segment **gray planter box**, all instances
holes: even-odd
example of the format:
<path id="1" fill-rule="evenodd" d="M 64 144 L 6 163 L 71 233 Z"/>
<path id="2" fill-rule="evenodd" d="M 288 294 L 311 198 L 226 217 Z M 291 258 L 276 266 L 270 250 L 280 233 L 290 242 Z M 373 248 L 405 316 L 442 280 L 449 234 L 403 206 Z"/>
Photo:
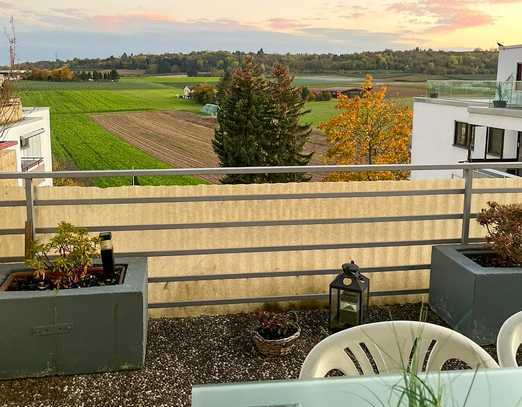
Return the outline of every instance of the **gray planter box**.
<path id="1" fill-rule="evenodd" d="M 522 310 L 522 268 L 485 268 L 476 263 L 462 253 L 482 252 L 487 251 L 482 245 L 435 246 L 432 250 L 432 268 L 430 278 L 430 306 L 449 326 L 472 339 L 480 345 L 495 344 L 499 330 L 505 320 L 514 314 Z"/>
<path id="2" fill-rule="evenodd" d="M 117 264 L 129 264 L 123 285 L 36 292 L 0 292 L 0 379 L 99 372 L 116 370 L 137 369 L 143 367 L 146 349 L 147 335 L 147 259 L 117 259 Z M 11 272 L 27 270 L 23 264 L 0 264 L 0 282 L 4 281 Z"/>

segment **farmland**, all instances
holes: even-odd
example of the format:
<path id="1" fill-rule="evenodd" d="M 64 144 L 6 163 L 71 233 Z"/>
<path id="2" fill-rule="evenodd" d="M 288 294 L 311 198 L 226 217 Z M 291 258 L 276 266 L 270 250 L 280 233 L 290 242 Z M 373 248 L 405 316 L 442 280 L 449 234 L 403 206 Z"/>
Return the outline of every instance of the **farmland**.
<path id="1" fill-rule="evenodd" d="M 212 140 L 214 135 L 215 119 L 201 117 L 189 112 L 174 111 L 162 112 L 125 112 L 96 114 L 92 115 L 94 121 L 111 133 L 116 134 L 124 140 L 156 158 L 176 166 L 189 167 L 213 167 L 218 165 L 218 160 L 212 148 Z M 312 160 L 312 164 L 323 164 L 323 153 L 326 147 L 324 135 L 318 131 L 313 131 L 310 143 L 304 148 L 308 151 L 316 153 Z M 213 183 L 219 182 L 219 176 L 207 176 L 203 179 Z"/>
<path id="2" fill-rule="evenodd" d="M 178 99 L 179 90 L 174 87 L 169 87 L 149 81 L 128 79 L 120 82 L 77 82 L 65 83 L 31 82 L 22 83 L 21 95 L 25 106 L 49 106 L 51 110 L 51 121 L 53 158 L 55 169 L 79 169 L 83 170 L 145 168 L 171 168 L 171 165 L 153 157 L 100 127 L 90 118 L 89 114 L 107 112 L 160 110 L 176 110 L 199 111 L 199 106 L 191 102 Z M 143 177 L 138 180 L 143 185 L 179 185 L 205 183 L 205 181 L 192 177 L 182 176 L 171 177 Z M 133 181 L 128 178 L 121 177 L 91 180 L 90 184 L 102 187 L 128 185 Z"/>
<path id="3" fill-rule="evenodd" d="M 178 154 L 168 155 L 178 147 L 170 145 L 170 153 L 157 154 L 146 147 L 142 138 L 138 141 L 118 132 L 102 119 L 103 114 L 122 114 L 136 112 L 162 112 L 183 111 L 197 113 L 201 106 L 178 98 L 185 86 L 203 83 L 217 84 L 217 77 L 147 76 L 143 77 L 126 77 L 117 82 L 108 81 L 92 82 L 48 82 L 20 81 L 20 92 L 25 106 L 49 106 L 51 110 L 52 141 L 55 169 L 79 169 L 83 170 L 145 168 L 170 168 L 174 166 L 190 166 L 190 156 L 182 157 Z M 305 76 L 296 78 L 296 86 L 342 87 L 358 86 L 357 78 Z M 303 119 L 315 127 L 335 114 L 335 99 L 327 102 L 310 102 L 305 106 L 312 111 Z M 424 83 L 391 84 L 390 96 L 401 97 L 410 104 L 412 96 L 424 93 Z M 206 181 L 192 177 L 156 177 L 139 179 L 140 184 L 154 185 L 158 184 L 169 185 L 202 183 Z M 103 187 L 131 184 L 132 179 L 118 178 L 91 180 L 88 184 Z M 157 135 L 176 126 L 187 126 L 178 120 L 160 120 L 156 130 Z M 207 128 L 204 138 L 208 141 L 212 131 Z M 181 148 L 190 149 L 186 144 L 187 139 L 182 139 Z M 206 158 L 207 165 L 216 165 L 215 161 Z M 147 131 L 145 126 L 137 131 L 141 134 Z M 317 145 L 313 148 L 322 149 L 322 145 Z M 315 143 L 322 144 L 316 136 Z M 206 153 L 211 152 L 208 143 Z M 197 142 L 197 136 L 192 141 Z"/>

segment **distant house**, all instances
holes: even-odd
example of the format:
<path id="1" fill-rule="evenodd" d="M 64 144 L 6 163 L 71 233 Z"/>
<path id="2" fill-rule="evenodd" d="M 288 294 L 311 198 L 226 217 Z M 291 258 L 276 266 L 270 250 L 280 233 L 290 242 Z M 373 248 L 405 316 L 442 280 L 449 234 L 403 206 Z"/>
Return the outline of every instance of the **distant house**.
<path id="1" fill-rule="evenodd" d="M 9 76 L 14 80 L 22 80 L 28 72 L 27 70 L 0 70 L 0 81 L 2 81 Z"/>
<path id="2" fill-rule="evenodd" d="M 185 86 L 183 93 L 183 98 L 186 99 L 191 99 L 192 97 L 194 87 L 193 89 L 193 87 Z"/>

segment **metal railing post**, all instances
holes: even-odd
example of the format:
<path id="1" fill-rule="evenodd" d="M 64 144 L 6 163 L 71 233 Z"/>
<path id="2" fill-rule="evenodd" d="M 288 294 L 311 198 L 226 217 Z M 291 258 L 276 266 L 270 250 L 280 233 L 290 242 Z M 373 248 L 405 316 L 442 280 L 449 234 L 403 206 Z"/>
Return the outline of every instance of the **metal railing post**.
<path id="1" fill-rule="evenodd" d="M 464 190 L 464 204 L 463 208 L 462 231 L 462 235 L 461 240 L 463 244 L 469 243 L 470 231 L 472 199 L 473 191 L 473 169 L 464 169 L 463 172 L 465 185 Z"/>
<path id="2" fill-rule="evenodd" d="M 25 259 L 30 257 L 32 245 L 35 237 L 35 227 L 34 204 L 34 195 L 33 178 L 28 178 L 24 180 L 25 187 L 26 209 L 25 236 Z"/>

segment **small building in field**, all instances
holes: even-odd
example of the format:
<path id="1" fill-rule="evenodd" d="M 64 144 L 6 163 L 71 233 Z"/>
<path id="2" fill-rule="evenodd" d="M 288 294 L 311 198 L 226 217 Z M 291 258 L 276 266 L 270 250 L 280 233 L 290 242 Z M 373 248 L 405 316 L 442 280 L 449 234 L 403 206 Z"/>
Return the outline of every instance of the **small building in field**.
<path id="1" fill-rule="evenodd" d="M 185 86 L 184 90 L 183 91 L 183 98 L 186 99 L 190 99 L 192 98 L 193 90 L 194 88 L 189 86 Z"/>
<path id="2" fill-rule="evenodd" d="M 218 112 L 219 107 L 215 104 L 207 104 L 203 106 L 201 110 L 202 113 L 209 116 L 216 117 Z"/>

